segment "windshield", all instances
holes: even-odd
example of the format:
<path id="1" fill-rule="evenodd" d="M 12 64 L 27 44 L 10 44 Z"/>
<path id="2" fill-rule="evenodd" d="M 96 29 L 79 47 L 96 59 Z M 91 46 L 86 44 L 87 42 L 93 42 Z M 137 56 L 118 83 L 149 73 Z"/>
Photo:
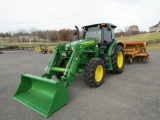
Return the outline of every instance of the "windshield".
<path id="1" fill-rule="evenodd" d="M 86 39 L 92 39 L 97 40 L 100 44 L 101 40 L 101 29 L 97 27 L 91 27 L 93 28 L 88 28 L 88 31 L 86 31 L 85 38 Z"/>

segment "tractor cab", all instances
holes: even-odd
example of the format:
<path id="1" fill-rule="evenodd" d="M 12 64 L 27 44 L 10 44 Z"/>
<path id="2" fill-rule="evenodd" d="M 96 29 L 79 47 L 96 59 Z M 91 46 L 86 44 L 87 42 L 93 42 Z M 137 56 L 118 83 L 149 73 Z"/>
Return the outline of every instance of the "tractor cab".
<path id="1" fill-rule="evenodd" d="M 116 26 L 112 24 L 106 23 L 101 23 L 103 24 L 98 24 L 90 25 L 82 27 L 83 31 L 83 39 L 93 39 L 97 41 L 98 41 L 98 42 L 100 46 L 104 46 L 108 45 L 114 41 L 115 41 L 114 28 L 116 28 Z"/>

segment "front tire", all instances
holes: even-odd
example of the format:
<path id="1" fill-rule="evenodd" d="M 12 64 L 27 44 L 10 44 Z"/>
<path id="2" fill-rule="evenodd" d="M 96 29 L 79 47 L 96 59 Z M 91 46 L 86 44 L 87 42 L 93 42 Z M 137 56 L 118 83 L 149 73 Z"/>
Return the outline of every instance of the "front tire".
<path id="1" fill-rule="evenodd" d="M 85 81 L 88 86 L 93 87 L 98 87 L 103 83 L 105 74 L 105 66 L 103 60 L 99 58 L 93 58 L 90 60 L 89 61 L 85 67 L 85 75 L 84 73 L 85 77 Z"/>

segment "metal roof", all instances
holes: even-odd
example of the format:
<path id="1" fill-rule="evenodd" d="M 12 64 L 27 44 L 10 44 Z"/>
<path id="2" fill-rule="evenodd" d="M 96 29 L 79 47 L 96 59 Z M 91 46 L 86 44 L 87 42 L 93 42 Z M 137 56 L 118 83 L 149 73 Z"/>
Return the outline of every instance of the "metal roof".
<path id="1" fill-rule="evenodd" d="M 156 27 L 160 24 L 160 20 L 159 23 L 154 25 L 149 28 L 152 28 Z"/>
<path id="2" fill-rule="evenodd" d="M 84 28 L 95 27 L 99 25 L 106 26 L 108 26 L 106 25 L 111 23 L 96 23 L 98 24 L 94 24 L 81 27 Z M 117 26 L 113 24 L 111 24 L 112 29 L 113 28 L 116 28 Z"/>

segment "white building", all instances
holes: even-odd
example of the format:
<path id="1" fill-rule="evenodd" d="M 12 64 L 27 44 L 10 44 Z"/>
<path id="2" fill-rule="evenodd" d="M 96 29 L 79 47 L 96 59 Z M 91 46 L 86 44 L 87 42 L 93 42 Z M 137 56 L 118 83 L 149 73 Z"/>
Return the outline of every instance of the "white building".
<path id="1" fill-rule="evenodd" d="M 160 32 L 160 20 L 159 23 L 150 27 L 149 30 L 149 32 Z"/>
<path id="2" fill-rule="evenodd" d="M 19 36 L 19 39 L 23 39 L 25 42 L 29 42 L 27 41 L 32 40 L 33 41 L 34 40 L 38 40 L 38 37 L 36 36 Z"/>

